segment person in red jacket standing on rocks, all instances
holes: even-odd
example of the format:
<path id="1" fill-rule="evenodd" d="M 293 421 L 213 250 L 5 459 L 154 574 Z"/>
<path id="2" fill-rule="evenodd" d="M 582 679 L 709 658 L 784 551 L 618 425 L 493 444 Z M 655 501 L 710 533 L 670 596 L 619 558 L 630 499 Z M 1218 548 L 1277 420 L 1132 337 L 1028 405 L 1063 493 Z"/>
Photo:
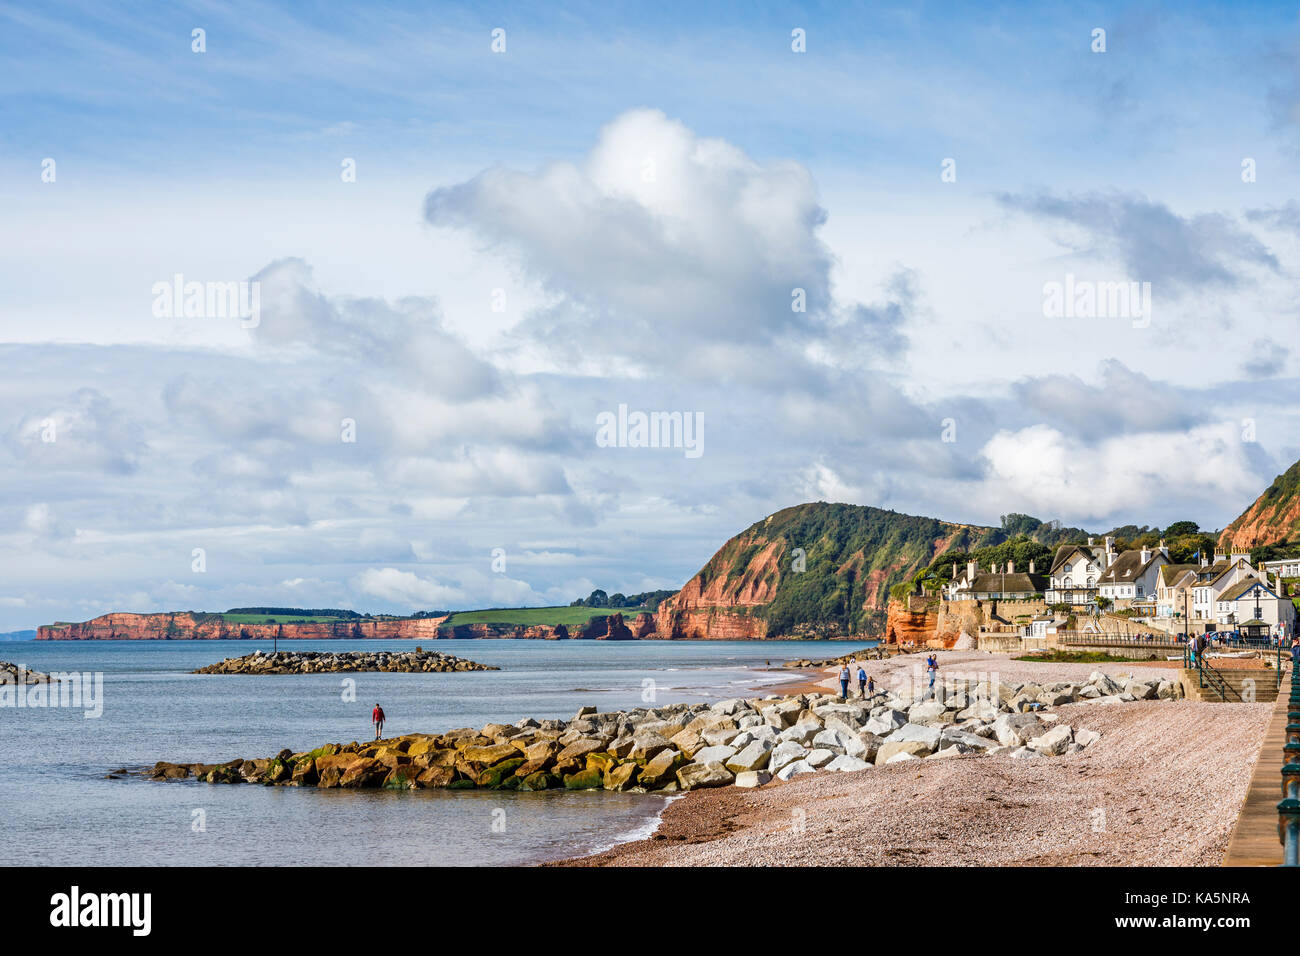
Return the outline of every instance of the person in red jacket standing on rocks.
<path id="1" fill-rule="evenodd" d="M 372 713 L 372 722 L 375 728 L 375 739 L 379 740 L 381 737 L 384 723 L 386 718 L 383 710 L 377 702 Z"/>

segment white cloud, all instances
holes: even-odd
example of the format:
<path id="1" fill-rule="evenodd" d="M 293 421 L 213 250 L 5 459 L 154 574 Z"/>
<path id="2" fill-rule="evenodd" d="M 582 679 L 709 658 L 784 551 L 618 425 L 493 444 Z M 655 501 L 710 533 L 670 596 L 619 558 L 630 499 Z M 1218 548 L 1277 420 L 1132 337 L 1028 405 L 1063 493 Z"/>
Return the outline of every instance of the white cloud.
<path id="1" fill-rule="evenodd" d="M 1240 502 L 1243 509 L 1260 491 L 1259 479 L 1249 463 L 1246 444 L 1241 441 L 1238 425 L 1218 423 L 1176 432 L 1139 432 L 1108 438 L 1091 445 L 1044 424 L 1013 431 L 998 431 L 980 450 L 989 470 L 983 497 L 1046 518 L 1060 518 L 1068 522 L 1122 518 L 1124 523 L 1149 523 L 1163 513 L 1216 506 L 1223 501 Z"/>

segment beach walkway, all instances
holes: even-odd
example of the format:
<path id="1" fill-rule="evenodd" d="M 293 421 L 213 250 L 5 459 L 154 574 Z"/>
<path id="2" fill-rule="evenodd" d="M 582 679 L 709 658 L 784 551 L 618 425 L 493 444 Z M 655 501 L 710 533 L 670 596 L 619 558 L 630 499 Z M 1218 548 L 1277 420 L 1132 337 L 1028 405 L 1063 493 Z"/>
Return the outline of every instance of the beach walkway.
<path id="1" fill-rule="evenodd" d="M 1284 760 L 1283 747 L 1286 741 L 1285 731 L 1288 710 L 1290 679 L 1284 677 L 1271 720 L 1266 730 L 1249 788 L 1224 857 L 1223 866 L 1279 866 L 1282 862 L 1283 848 L 1279 839 L 1277 805 L 1283 797 L 1281 771 Z"/>

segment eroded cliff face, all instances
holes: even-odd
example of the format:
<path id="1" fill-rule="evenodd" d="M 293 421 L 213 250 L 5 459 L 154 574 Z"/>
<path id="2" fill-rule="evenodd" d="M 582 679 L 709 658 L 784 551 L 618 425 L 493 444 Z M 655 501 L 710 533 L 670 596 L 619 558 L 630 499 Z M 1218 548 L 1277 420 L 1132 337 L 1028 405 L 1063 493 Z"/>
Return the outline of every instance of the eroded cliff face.
<path id="1" fill-rule="evenodd" d="M 446 617 L 398 620 L 317 622 L 271 624 L 233 624 L 216 617 L 197 617 L 190 613 L 137 614 L 120 612 L 107 614 L 82 623 L 48 625 L 38 628 L 37 640 L 196 640 L 281 639 L 288 640 L 373 639 L 411 639 L 436 640 L 439 636 L 439 625 Z"/>
<path id="2" fill-rule="evenodd" d="M 888 603 L 886 611 L 885 644 L 923 646 L 934 637 L 938 618 L 938 608 L 929 605 L 922 601 L 902 601 L 892 598 Z"/>
<path id="3" fill-rule="evenodd" d="M 1300 462 L 1296 462 L 1282 475 L 1277 477 L 1267 490 L 1240 516 L 1221 533 L 1218 543 L 1219 549 L 1241 551 L 1265 545 L 1280 544 L 1300 539 Z"/>
<path id="4" fill-rule="evenodd" d="M 986 622 L 986 614 L 981 603 L 973 601 L 943 602 L 910 596 L 905 602 L 892 598 L 888 604 L 885 641 L 889 644 L 908 644 L 952 648 L 963 632 L 973 637 L 979 633 L 979 625 Z"/>
<path id="5" fill-rule="evenodd" d="M 80 624 L 45 625 L 38 629 L 37 640 L 198 640 L 279 639 L 283 640 L 376 639 L 518 639 L 561 640 L 568 639 L 629 640 L 655 637 L 654 618 L 644 613 L 639 615 L 630 627 L 618 613 L 591 620 L 582 627 L 571 629 L 565 626 L 521 626 L 485 623 L 441 627 L 448 617 L 380 621 L 360 621 L 329 623 L 228 624 L 218 619 L 198 619 L 190 613 L 158 614 L 111 613 Z"/>

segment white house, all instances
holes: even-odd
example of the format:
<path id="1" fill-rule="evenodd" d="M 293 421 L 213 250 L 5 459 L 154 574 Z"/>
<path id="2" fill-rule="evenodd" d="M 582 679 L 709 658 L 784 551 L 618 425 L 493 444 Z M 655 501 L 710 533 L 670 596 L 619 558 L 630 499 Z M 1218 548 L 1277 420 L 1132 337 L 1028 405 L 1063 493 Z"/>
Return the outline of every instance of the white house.
<path id="1" fill-rule="evenodd" d="M 1107 536 L 1104 547 L 1095 546 L 1093 538 L 1089 538 L 1087 545 L 1063 545 L 1058 548 L 1052 563 L 1045 599 L 1048 604 L 1088 604 L 1097 596 L 1098 581 L 1113 555 L 1113 539 Z"/>
<path id="2" fill-rule="evenodd" d="M 1154 550 L 1146 548 L 1125 551 L 1107 566 L 1098 581 L 1098 595 L 1114 601 L 1154 601 L 1157 595 L 1157 579 L 1159 568 L 1170 563 L 1167 549 L 1162 542 L 1160 547 Z"/>
<path id="3" fill-rule="evenodd" d="M 1182 617 L 1190 617 L 1192 608 L 1192 589 L 1197 579 L 1197 566 L 1189 564 L 1164 564 L 1158 570 L 1156 581 L 1156 616 L 1167 618 Z"/>
<path id="4" fill-rule="evenodd" d="M 1235 628 L 1251 621 L 1261 621 L 1275 631 L 1280 626 L 1289 635 L 1294 633 L 1295 607 L 1289 599 L 1281 596 L 1261 578 L 1252 576 L 1243 579 L 1223 590 L 1217 597 L 1215 604 L 1215 623 L 1222 628 Z"/>
<path id="5" fill-rule="evenodd" d="M 1217 616 L 1217 601 L 1219 596 L 1230 587 L 1248 578 L 1258 578 L 1257 574 L 1249 562 L 1249 554 L 1235 553 L 1230 556 L 1216 553 L 1213 564 L 1203 562 L 1197 573 L 1197 579 L 1193 587 L 1192 617 L 1197 620 L 1214 621 Z"/>
<path id="6" fill-rule="evenodd" d="M 1288 558 L 1262 562 L 1259 570 L 1265 573 L 1286 578 L 1300 578 L 1300 557 Z"/>
<path id="7" fill-rule="evenodd" d="M 1030 561 L 1028 572 L 1016 572 L 1014 562 L 1008 561 L 1005 566 L 991 565 L 988 571 L 982 572 L 972 560 L 967 565 L 965 573 L 959 577 L 954 577 L 946 592 L 948 600 L 1026 600 L 1040 597 L 1046 586 L 1046 580 L 1036 572 L 1035 562 Z"/>

